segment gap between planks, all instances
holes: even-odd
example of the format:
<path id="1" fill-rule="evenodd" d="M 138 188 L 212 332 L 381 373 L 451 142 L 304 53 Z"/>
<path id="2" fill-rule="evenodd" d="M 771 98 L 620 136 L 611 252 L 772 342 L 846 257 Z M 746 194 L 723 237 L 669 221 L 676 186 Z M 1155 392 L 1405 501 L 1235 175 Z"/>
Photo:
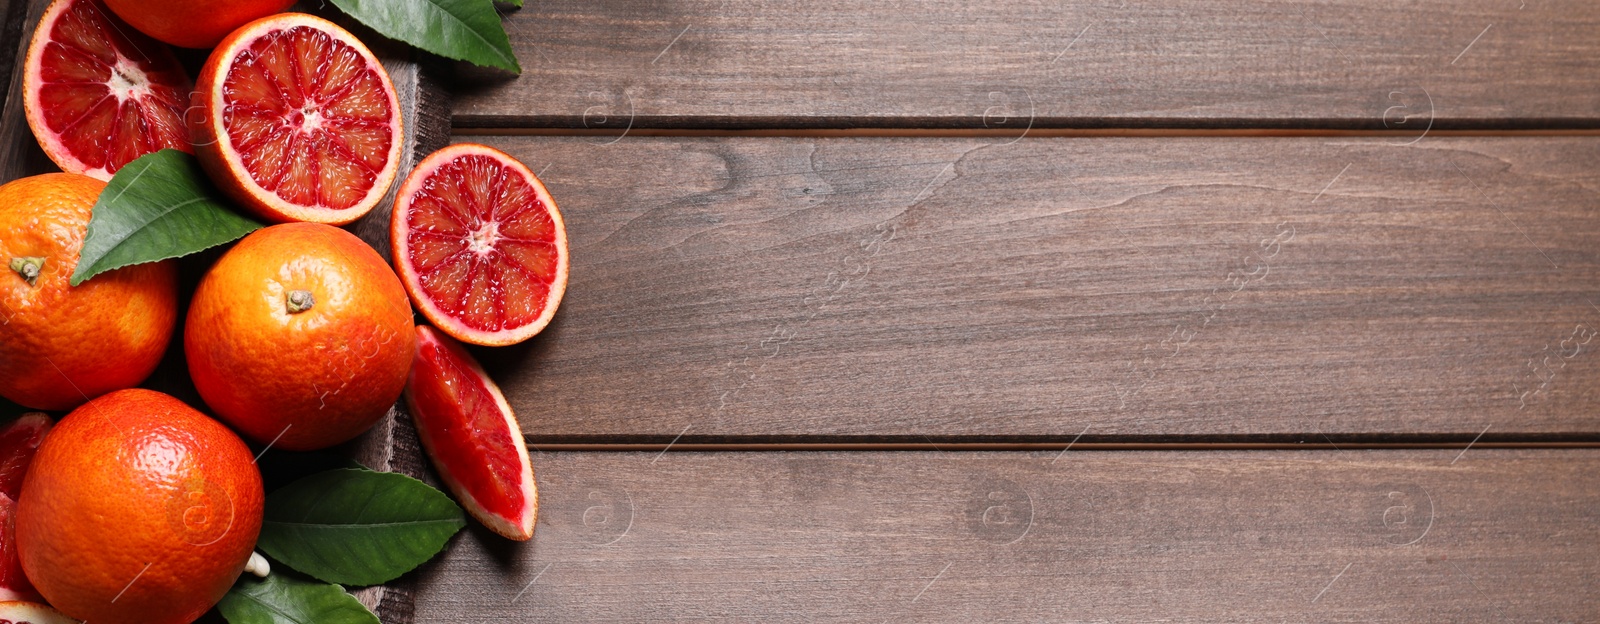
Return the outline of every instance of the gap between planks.
<path id="1" fill-rule="evenodd" d="M 856 452 L 909 451 L 915 452 L 938 451 L 1126 451 L 1350 450 L 1513 449 L 1600 449 L 1600 441 L 1558 442 L 1479 442 L 1473 443 L 1449 442 L 1425 443 L 1316 442 L 1296 443 L 1274 442 L 1118 442 L 1074 443 L 1066 442 L 1013 443 L 967 442 L 940 443 L 924 442 L 882 443 L 597 443 L 527 443 L 530 450 L 541 452 L 791 452 L 849 451 Z"/>
<path id="2" fill-rule="evenodd" d="M 1012 129 L 888 128 L 766 128 L 744 129 L 692 128 L 631 128 L 627 130 L 547 127 L 459 127 L 451 129 L 454 136 L 581 136 L 604 137 L 733 137 L 816 138 L 1082 138 L 1109 137 L 1158 138 L 1207 137 L 1213 138 L 1289 137 L 1367 137 L 1422 138 L 1415 131 L 1369 130 L 1240 128 L 1191 129 L 1177 128 L 1033 128 L 1023 132 Z M 1502 130 L 1431 130 L 1421 135 L 1433 137 L 1531 137 L 1600 136 L 1600 129 L 1536 129 L 1522 130 L 1506 129 Z"/>

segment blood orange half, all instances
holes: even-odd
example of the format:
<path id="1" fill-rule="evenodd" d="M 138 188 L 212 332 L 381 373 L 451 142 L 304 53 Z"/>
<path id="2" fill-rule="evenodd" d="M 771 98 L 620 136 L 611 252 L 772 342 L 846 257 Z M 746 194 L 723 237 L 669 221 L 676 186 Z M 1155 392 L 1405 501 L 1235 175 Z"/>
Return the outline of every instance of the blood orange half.
<path id="1" fill-rule="evenodd" d="M 405 392 L 406 401 L 424 447 L 441 478 L 469 512 L 492 531 L 513 540 L 528 540 L 532 535 L 537 513 L 537 493 L 533 472 L 520 427 L 502 393 L 462 345 L 428 327 L 417 326 L 418 348 Z"/>
<path id="2" fill-rule="evenodd" d="M 442 331 L 464 342 L 495 347 L 518 343 L 540 332 L 549 324 L 563 296 L 568 276 L 567 240 L 562 217 L 553 199 L 538 178 L 517 160 L 497 150 L 481 145 L 459 144 L 435 152 L 423 160 L 407 178 L 396 197 L 391 226 L 394 264 L 418 309 Z"/>
<path id="3" fill-rule="evenodd" d="M 119 168 L 140 156 L 166 148 L 193 151 L 183 117 L 192 83 L 169 49 L 123 23 L 98 0 L 56 0 L 48 6 L 34 32 L 25 63 L 23 88 L 26 118 L 41 148 L 62 170 L 108 181 Z"/>
<path id="4" fill-rule="evenodd" d="M 348 31 L 319 17 L 286 12 L 257 20 L 234 31 L 214 50 L 201 71 L 189 120 L 201 163 L 224 192 L 251 211 L 273 222 L 307 221 L 340 225 L 352 222 L 369 212 L 385 195 L 397 174 L 403 135 L 401 113 L 395 89 L 377 58 Z"/>

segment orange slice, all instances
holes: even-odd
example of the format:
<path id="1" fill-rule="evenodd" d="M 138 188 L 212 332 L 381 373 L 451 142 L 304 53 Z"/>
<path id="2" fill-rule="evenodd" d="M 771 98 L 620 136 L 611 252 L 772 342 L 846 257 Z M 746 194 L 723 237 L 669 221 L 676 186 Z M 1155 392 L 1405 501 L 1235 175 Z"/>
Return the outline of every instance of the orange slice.
<path id="1" fill-rule="evenodd" d="M 286 12 L 256 20 L 233 32 L 214 50 L 201 72 L 190 118 L 198 159 L 223 191 L 247 209 L 273 222 L 304 221 L 346 225 L 369 212 L 385 195 L 397 174 L 403 135 L 400 105 L 390 78 L 373 53 L 345 29 L 318 17 Z"/>
<path id="2" fill-rule="evenodd" d="M 168 47 L 145 36 L 120 21 L 97 0 L 56 0 L 47 7 L 34 33 L 26 58 L 23 83 L 26 120 L 43 150 L 62 170 L 108 181 L 117 170 L 137 157 L 166 148 L 193 151 L 183 118 L 192 84 Z"/>
<path id="3" fill-rule="evenodd" d="M 537 515 L 536 482 L 520 426 L 499 388 L 460 344 L 426 326 L 417 326 L 417 351 L 404 394 L 423 446 L 443 481 L 475 518 L 499 535 L 521 542 L 532 537 Z"/>
<path id="4" fill-rule="evenodd" d="M 536 335 L 549 324 L 563 296 L 568 276 L 567 240 L 562 215 L 542 183 L 523 164 L 498 150 L 475 144 L 458 144 L 438 151 L 424 159 L 407 178 L 396 197 L 391 224 L 394 264 L 416 307 L 439 329 L 463 342 L 497 347 L 517 343 Z"/>

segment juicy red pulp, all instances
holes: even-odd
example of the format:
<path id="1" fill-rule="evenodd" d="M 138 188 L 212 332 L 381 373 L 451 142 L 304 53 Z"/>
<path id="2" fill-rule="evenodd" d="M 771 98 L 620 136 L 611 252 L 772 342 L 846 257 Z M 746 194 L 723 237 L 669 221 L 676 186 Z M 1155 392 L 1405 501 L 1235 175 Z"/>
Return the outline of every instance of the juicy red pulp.
<path id="1" fill-rule="evenodd" d="M 40 414 L 28 414 L 10 423 L 4 429 L 0 429 L 0 494 L 14 500 L 20 496 L 23 481 L 28 467 L 51 425 L 50 419 Z"/>
<path id="2" fill-rule="evenodd" d="M 405 217 L 410 258 L 423 291 L 433 303 L 472 329 L 491 332 L 528 325 L 542 316 L 557 273 L 556 229 L 548 208 L 524 175 L 489 156 L 472 154 L 457 157 L 432 171 L 416 191 Z"/>
<path id="3" fill-rule="evenodd" d="M 521 486 L 524 476 L 518 448 L 525 441 L 513 437 L 498 403 L 484 381 L 468 363 L 471 356 L 461 347 L 422 330 L 419 334 L 418 354 L 407 393 L 420 429 L 431 431 L 429 454 L 441 473 L 454 480 L 490 514 L 515 521 L 521 517 L 527 504 Z"/>
<path id="4" fill-rule="evenodd" d="M 41 54 L 39 98 L 44 123 L 72 155 L 90 168 L 112 173 L 140 156 L 169 147 L 192 152 L 184 117 L 190 85 L 188 78 L 166 48 L 122 23 L 95 0 L 78 0 L 69 5 L 53 25 Z"/>
<path id="5" fill-rule="evenodd" d="M 15 541 L 15 500 L 19 498 L 27 470 L 36 452 L 52 425 L 51 420 L 42 414 L 26 414 L 0 430 L 0 599 L 42 601 L 42 599 L 23 573 Z"/>
<path id="6" fill-rule="evenodd" d="M 306 26 L 298 26 L 262 35 L 235 57 L 223 80 L 223 127 L 251 178 L 264 189 L 295 205 L 348 210 L 368 196 L 389 159 L 394 114 L 380 75 L 356 49 L 322 31 Z"/>

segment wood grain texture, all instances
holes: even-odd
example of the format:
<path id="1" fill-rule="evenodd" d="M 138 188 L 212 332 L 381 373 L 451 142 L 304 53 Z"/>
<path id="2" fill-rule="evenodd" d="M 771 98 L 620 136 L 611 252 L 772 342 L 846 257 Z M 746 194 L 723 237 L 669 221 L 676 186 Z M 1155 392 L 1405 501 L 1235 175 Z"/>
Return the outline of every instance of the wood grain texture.
<path id="1" fill-rule="evenodd" d="M 1023 129 L 1032 115 L 1035 127 L 1238 127 L 1394 129 L 1516 127 L 1594 127 L 1600 123 L 1600 94 L 1588 86 L 1600 79 L 1600 6 L 1585 0 L 1522 3 L 1486 0 L 1397 4 L 1380 0 L 1221 3 L 1199 0 L 1057 3 L 1017 0 L 855 1 L 600 0 L 588 2 L 531 2 L 505 22 L 525 73 L 517 80 L 502 76 L 462 82 L 456 113 L 457 125 L 496 127 L 551 126 L 614 129 L 656 127 L 938 127 Z"/>
<path id="2" fill-rule="evenodd" d="M 1590 138 L 1430 138 L 1405 147 L 1380 139 L 863 139 L 506 137 L 489 139 L 540 172 L 565 214 L 573 261 L 567 295 L 549 330 L 518 348 L 480 351 L 534 442 L 612 441 L 1046 439 L 1096 441 L 1168 439 L 1410 439 L 1593 438 L 1599 429 L 1600 347 L 1600 210 L 1600 142 Z"/>
<path id="3" fill-rule="evenodd" d="M 21 66 L 25 60 L 32 32 L 49 2 L 42 0 L 10 0 L 19 4 L 9 8 L 7 12 L 10 16 L 23 15 L 22 22 L 6 26 L 19 35 L 4 40 L 9 52 L 4 55 L 13 62 L 6 72 L 7 82 L 4 109 L 0 111 L 0 180 L 7 181 L 23 176 L 59 170 L 42 152 L 28 127 L 22 102 L 22 77 Z"/>
<path id="4" fill-rule="evenodd" d="M 1471 450 L 1453 464 L 1457 451 L 1121 452 L 1022 453 L 666 453 L 541 453 L 534 456 L 541 495 L 540 521 L 532 543 L 512 544 L 480 530 L 461 536 L 428 571 L 417 605 L 418 621 L 525 622 L 1074 622 L 1153 621 L 1301 622 L 1588 621 L 1600 613 L 1592 588 L 1600 566 L 1600 455 L 1594 451 Z"/>
<path id="5" fill-rule="evenodd" d="M 21 39 L 21 26 L 26 19 L 27 3 L 20 0 L 0 0 L 0 42 L 14 42 Z M 9 43 L 0 43 L 0 85 L 9 85 L 11 73 L 14 69 L 14 62 L 19 48 Z M 2 114 L 9 99 L 9 92 L 0 93 L 0 114 Z"/>

